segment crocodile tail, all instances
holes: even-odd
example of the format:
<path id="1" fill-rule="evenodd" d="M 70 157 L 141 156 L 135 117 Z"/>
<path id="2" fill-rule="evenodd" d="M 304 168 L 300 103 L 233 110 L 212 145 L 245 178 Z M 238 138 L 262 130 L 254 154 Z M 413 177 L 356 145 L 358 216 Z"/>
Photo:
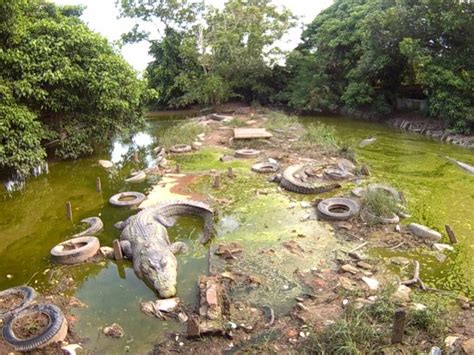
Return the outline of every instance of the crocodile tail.
<path id="1" fill-rule="evenodd" d="M 204 221 L 204 232 L 203 236 L 199 241 L 204 244 L 209 241 L 214 233 L 214 213 L 210 206 L 202 202 L 191 200 L 180 200 L 176 201 L 171 201 L 155 206 L 155 214 L 157 221 L 164 225 L 165 227 L 169 227 L 175 221 L 176 217 L 190 215 L 201 217 Z"/>

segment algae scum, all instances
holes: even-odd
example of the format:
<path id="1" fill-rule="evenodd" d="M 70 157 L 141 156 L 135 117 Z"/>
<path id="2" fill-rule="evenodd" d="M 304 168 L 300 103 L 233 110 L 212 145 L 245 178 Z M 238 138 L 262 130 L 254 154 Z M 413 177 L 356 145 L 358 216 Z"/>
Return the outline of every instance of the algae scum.
<path id="1" fill-rule="evenodd" d="M 147 192 L 160 178 L 152 177 L 140 184 L 125 184 L 124 179 L 132 169 L 144 168 L 152 162 L 152 148 L 157 145 L 157 132 L 181 121 L 160 119 L 149 122 L 147 129 L 127 141 L 117 140 L 104 154 L 72 162 L 50 163 L 50 174 L 28 180 L 25 190 L 3 198 L 0 203 L 0 289 L 28 283 L 42 292 L 54 286 L 55 274 L 66 272 L 71 274 L 78 288 L 70 291 L 89 307 L 73 311 L 78 320 L 74 326 L 80 336 L 87 339 L 85 346 L 100 353 L 122 353 L 125 349 L 135 353 L 146 352 L 169 331 L 180 330 L 182 326 L 174 320 L 165 322 L 146 316 L 140 310 L 139 301 L 155 299 L 155 295 L 141 280 L 137 279 L 129 262 L 104 261 L 98 264 L 87 264 L 70 267 L 52 265 L 49 260 L 49 249 L 81 229 L 80 219 L 100 215 L 106 228 L 98 235 L 102 245 L 108 245 L 121 234 L 112 225 L 135 212 L 127 208 L 114 208 L 108 204 L 108 198 L 117 192 L 129 190 Z M 309 212 L 298 204 L 289 211 L 290 199 L 308 199 L 303 196 L 277 192 L 277 186 L 266 182 L 266 177 L 250 173 L 248 161 L 219 162 L 218 157 L 224 152 L 213 148 L 204 150 L 193 156 L 188 155 L 177 158 L 183 172 L 194 172 L 233 167 L 238 175 L 235 180 L 223 179 L 222 188 L 217 191 L 211 188 L 212 180 L 206 177 L 200 178 L 193 186 L 193 190 L 221 199 L 231 199 L 235 202 L 221 213 L 214 242 L 239 242 L 243 250 L 243 256 L 231 264 L 257 277 L 260 287 L 236 287 L 234 292 L 257 306 L 270 305 L 280 312 L 288 310 L 289 300 L 301 293 L 293 273 L 296 267 L 303 271 L 315 267 L 328 267 L 332 250 L 339 248 L 326 224 L 315 221 L 299 222 Z M 416 135 L 398 132 L 382 125 L 340 118 L 304 118 L 303 122 L 309 125 L 318 120 L 335 127 L 341 140 L 356 143 L 369 136 L 377 136 L 376 143 L 357 151 L 358 158 L 368 163 L 372 170 L 372 180 L 389 182 L 405 193 L 413 220 L 443 231 L 447 222 L 456 232 L 460 242 L 442 263 L 430 252 L 392 252 L 373 250 L 374 254 L 385 257 L 398 256 L 417 257 L 421 262 L 423 280 L 431 286 L 459 292 L 474 297 L 474 234 L 473 230 L 474 208 L 474 178 L 446 160 L 445 155 L 474 165 L 473 152 Z M 202 232 L 202 222 L 194 218 L 181 218 L 169 232 L 171 239 L 186 241 L 191 251 L 178 257 L 178 296 L 191 308 L 197 300 L 197 279 L 208 270 L 208 249 L 197 242 Z M 100 328 L 115 321 L 124 327 L 125 335 L 122 339 L 109 339 L 102 335 Z M 296 238 L 307 258 L 280 247 L 284 242 Z M 113 160 L 119 168 L 107 172 L 96 164 L 98 158 Z M 73 222 L 66 221 L 64 203 L 70 200 L 73 206 Z M 101 176 L 103 189 L 102 193 L 95 192 L 95 179 Z M 139 150 L 140 163 L 134 162 L 134 150 Z"/>

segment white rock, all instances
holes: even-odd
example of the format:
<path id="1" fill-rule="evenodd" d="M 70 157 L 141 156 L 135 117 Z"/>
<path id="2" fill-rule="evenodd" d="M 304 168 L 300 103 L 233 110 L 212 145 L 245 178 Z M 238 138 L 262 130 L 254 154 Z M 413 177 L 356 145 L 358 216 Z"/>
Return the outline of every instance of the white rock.
<path id="1" fill-rule="evenodd" d="M 445 338 L 444 342 L 446 347 L 451 348 L 459 338 L 460 337 L 454 336 L 449 336 Z"/>
<path id="2" fill-rule="evenodd" d="M 423 304 L 417 303 L 413 303 L 413 304 L 411 308 L 416 311 L 425 311 L 427 308 L 427 306 Z"/>
<path id="3" fill-rule="evenodd" d="M 394 300 L 395 300 L 401 303 L 405 303 L 410 301 L 410 297 L 411 289 L 408 287 L 404 285 L 399 285 L 397 289 L 393 295 Z"/>
<path id="4" fill-rule="evenodd" d="M 408 227 L 413 234 L 421 238 L 427 239 L 427 240 L 436 242 L 440 240 L 443 236 L 438 232 L 426 226 L 419 224 L 415 223 L 411 223 Z"/>
<path id="5" fill-rule="evenodd" d="M 104 247 L 100 247 L 100 253 L 106 258 L 114 259 L 114 252 L 113 248 L 106 246 L 102 246 Z"/>
<path id="6" fill-rule="evenodd" d="M 306 201 L 301 201 L 300 204 L 302 208 L 309 208 L 311 207 L 311 203 L 310 203 Z"/>
<path id="7" fill-rule="evenodd" d="M 156 309 L 160 311 L 166 312 L 170 312 L 174 310 L 178 305 L 180 301 L 180 299 L 176 297 L 175 298 L 163 299 L 158 300 L 154 302 L 155 306 Z"/>
<path id="8" fill-rule="evenodd" d="M 195 150 L 199 150 L 202 146 L 203 144 L 200 142 L 196 142 L 198 141 L 192 143 L 192 148 Z"/>
<path id="9" fill-rule="evenodd" d="M 268 161 L 269 163 L 274 164 L 278 164 L 278 161 L 272 158 L 269 158 Z"/>
<path id="10" fill-rule="evenodd" d="M 442 355 L 442 350 L 438 347 L 435 346 L 431 348 L 429 355 Z"/>
<path id="11" fill-rule="evenodd" d="M 345 307 L 349 304 L 349 300 L 348 299 L 344 299 L 342 302 L 343 307 Z"/>
<path id="12" fill-rule="evenodd" d="M 365 277 L 365 276 L 361 278 L 368 286 L 370 290 L 376 290 L 379 288 L 380 284 L 381 283 L 377 280 L 373 278 Z"/>
<path id="13" fill-rule="evenodd" d="M 444 251 L 453 251 L 454 249 L 451 245 L 439 243 L 434 243 L 432 247 L 435 250 L 443 252 Z"/>
<path id="14" fill-rule="evenodd" d="M 80 345 L 76 344 L 68 344 L 70 345 L 62 346 L 61 348 L 66 354 L 71 355 L 76 355 L 76 350 L 81 350 L 83 349 Z"/>
<path id="15" fill-rule="evenodd" d="M 11 279 L 13 278 L 13 275 L 9 274 L 8 275 L 7 273 L 6 278 L 10 280 Z"/>
<path id="16" fill-rule="evenodd" d="M 292 209 L 296 207 L 296 203 L 293 202 L 289 204 L 288 209 Z"/>
<path id="17" fill-rule="evenodd" d="M 112 168 L 114 165 L 114 163 L 108 160 L 99 160 L 98 162 L 100 166 L 106 169 Z"/>

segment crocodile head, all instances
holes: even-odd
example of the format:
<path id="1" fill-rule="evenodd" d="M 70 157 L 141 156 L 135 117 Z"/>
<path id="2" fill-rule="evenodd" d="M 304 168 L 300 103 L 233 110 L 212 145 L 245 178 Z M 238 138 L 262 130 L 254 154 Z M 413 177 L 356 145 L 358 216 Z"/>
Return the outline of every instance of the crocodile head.
<path id="1" fill-rule="evenodd" d="M 170 298 L 176 296 L 177 272 L 177 262 L 176 258 L 172 252 L 168 250 L 160 250 L 159 256 L 158 254 L 148 255 L 148 258 L 144 260 L 141 265 L 141 270 L 144 278 L 159 294 L 161 298 Z"/>

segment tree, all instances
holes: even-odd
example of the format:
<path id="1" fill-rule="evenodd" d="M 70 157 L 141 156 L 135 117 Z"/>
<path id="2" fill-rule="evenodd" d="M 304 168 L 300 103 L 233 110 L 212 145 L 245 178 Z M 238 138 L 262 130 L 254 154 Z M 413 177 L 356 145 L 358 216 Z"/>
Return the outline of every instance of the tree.
<path id="1" fill-rule="evenodd" d="M 222 10 L 212 7 L 203 8 L 201 1 L 167 1 L 163 0 L 148 2 L 127 0 L 119 2 L 123 15 L 150 22 L 157 21 L 165 27 L 164 34 L 159 40 L 151 40 L 150 54 L 155 58 L 147 70 L 150 86 L 162 94 L 157 103 L 172 106 L 185 106 L 193 103 L 210 104 L 219 104 L 231 98 L 242 98 L 249 102 L 254 100 L 267 101 L 277 93 L 274 88 L 276 81 L 273 72 L 273 66 L 285 57 L 275 44 L 294 23 L 294 18 L 286 8 L 281 9 L 272 4 L 270 0 L 228 0 Z M 127 40 L 143 39 L 147 36 L 135 28 L 134 32 L 125 35 Z M 171 14 L 181 14 L 174 19 Z"/>
<path id="2" fill-rule="evenodd" d="M 143 84 L 136 78 L 136 74 L 102 37 L 88 29 L 78 18 L 82 10 L 78 7 L 59 7 L 49 2 L 33 1 L 3 2 L 0 6 L 7 16 L 0 25 L 0 77 L 3 83 L 0 93 L 2 101 L 0 109 L 5 115 L 1 123 L 2 137 L 5 149 L 0 150 L 0 167 L 14 169 L 25 173 L 46 155 L 41 143 L 52 140 L 57 142 L 56 154 L 63 158 L 75 158 L 93 151 L 94 144 L 110 137 L 118 132 L 124 131 L 141 122 L 141 99 Z"/>

